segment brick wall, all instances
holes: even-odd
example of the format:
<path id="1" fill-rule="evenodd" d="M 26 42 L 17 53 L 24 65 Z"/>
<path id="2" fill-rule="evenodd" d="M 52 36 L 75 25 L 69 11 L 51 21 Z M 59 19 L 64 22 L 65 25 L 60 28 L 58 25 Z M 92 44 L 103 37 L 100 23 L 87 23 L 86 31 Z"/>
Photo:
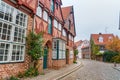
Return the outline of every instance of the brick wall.
<path id="1" fill-rule="evenodd" d="M 25 61 L 20 63 L 15 63 L 1 64 L 0 67 L 0 80 L 2 78 L 6 78 L 12 76 L 12 75 L 15 76 L 19 74 L 19 72 L 23 72 L 28 69 L 29 64 L 30 60 L 29 56 L 27 54 L 25 57 Z"/>
<path id="2" fill-rule="evenodd" d="M 53 60 L 53 64 L 52 65 L 54 69 L 60 69 L 60 68 L 65 66 L 66 64 L 66 60 Z"/>

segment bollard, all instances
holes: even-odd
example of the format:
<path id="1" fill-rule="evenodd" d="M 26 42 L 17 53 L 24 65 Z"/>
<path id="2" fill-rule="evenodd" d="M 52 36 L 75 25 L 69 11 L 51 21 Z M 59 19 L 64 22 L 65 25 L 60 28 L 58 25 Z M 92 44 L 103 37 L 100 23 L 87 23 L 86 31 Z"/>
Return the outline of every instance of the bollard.
<path id="1" fill-rule="evenodd" d="M 117 66 L 115 61 L 114 63 L 114 67 L 116 67 Z"/>

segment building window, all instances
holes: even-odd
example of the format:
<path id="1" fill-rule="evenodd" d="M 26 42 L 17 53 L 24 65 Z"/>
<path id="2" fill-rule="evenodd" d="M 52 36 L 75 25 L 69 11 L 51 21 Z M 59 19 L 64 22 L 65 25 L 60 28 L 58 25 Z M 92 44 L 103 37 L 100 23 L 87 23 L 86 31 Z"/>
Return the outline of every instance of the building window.
<path id="1" fill-rule="evenodd" d="M 54 39 L 53 42 L 53 59 L 65 59 L 66 58 L 65 54 L 66 48 L 65 41 L 57 39 Z"/>
<path id="2" fill-rule="evenodd" d="M 42 17 L 42 9 L 40 5 L 37 7 L 37 13 L 36 14 L 40 17 Z"/>
<path id="3" fill-rule="evenodd" d="M 43 19 L 46 21 L 48 21 L 48 14 L 45 10 L 43 13 Z"/>
<path id="4" fill-rule="evenodd" d="M 65 53 L 66 47 L 65 49 L 65 44 L 61 39 L 59 42 L 59 59 L 65 59 Z"/>
<path id="5" fill-rule="evenodd" d="M 112 41 L 113 37 L 112 39 L 112 36 L 109 36 L 109 41 Z"/>
<path id="6" fill-rule="evenodd" d="M 100 46 L 100 50 L 104 50 L 104 46 Z"/>
<path id="7" fill-rule="evenodd" d="M 53 42 L 53 52 L 52 57 L 53 59 L 57 59 L 57 44 L 58 42 L 59 41 L 55 40 Z"/>
<path id="8" fill-rule="evenodd" d="M 0 21 L 0 39 L 5 40 L 10 40 L 12 29 L 12 25 L 5 23 Z"/>
<path id="9" fill-rule="evenodd" d="M 51 7 L 50 8 L 53 13 L 54 11 L 54 0 L 51 0 Z"/>
<path id="10" fill-rule="evenodd" d="M 17 42 L 25 43 L 24 35 L 25 33 L 25 29 L 19 28 L 20 27 L 15 27 L 14 36 L 14 41 Z"/>
<path id="11" fill-rule="evenodd" d="M 59 22 L 58 28 L 61 32 L 62 26 Z"/>
<path id="12" fill-rule="evenodd" d="M 17 11 L 16 16 L 16 24 L 18 24 L 20 26 L 25 27 L 26 17 L 27 16 L 23 13 L 19 11 Z"/>
<path id="13" fill-rule="evenodd" d="M 103 42 L 103 37 L 101 35 L 99 38 L 99 42 Z"/>
<path id="14" fill-rule="evenodd" d="M 55 18 L 54 21 L 54 27 L 61 31 L 62 27 L 61 23 L 59 23 Z"/>
<path id="15" fill-rule="evenodd" d="M 24 61 L 25 44 L 25 39 L 24 37 L 26 36 L 27 20 L 27 15 L 20 11 L 15 8 L 14 8 L 11 6 L 2 1 L 1 0 L 0 9 L 0 63 L 11 62 L 17 62 Z"/>
<path id="16" fill-rule="evenodd" d="M 67 37 L 65 36 L 68 36 L 66 34 L 66 30 L 64 28 L 62 32 L 63 36 Z"/>
<path id="17" fill-rule="evenodd" d="M 12 22 L 13 18 L 13 16 L 14 8 L 8 5 L 1 1 L 0 8 L 0 18 L 7 21 Z"/>
<path id="18" fill-rule="evenodd" d="M 55 18 L 54 21 L 54 27 L 58 28 L 56 27 L 58 27 L 58 22 Z"/>
<path id="19" fill-rule="evenodd" d="M 7 62 L 8 60 L 10 47 L 10 44 L 6 43 L 1 43 L 0 41 L 0 63 L 3 62 Z"/>
<path id="20" fill-rule="evenodd" d="M 72 36 L 73 35 L 69 34 L 69 40 L 72 40 Z"/>
<path id="21" fill-rule="evenodd" d="M 74 37 L 72 35 L 72 41 L 74 41 Z"/>
<path id="22" fill-rule="evenodd" d="M 47 22 L 49 22 L 48 29 L 48 33 L 51 34 L 52 34 L 52 19 L 53 18 L 49 17 L 49 21 Z"/>
<path id="23" fill-rule="evenodd" d="M 22 45 L 16 45 L 18 44 L 12 46 L 13 48 L 12 52 L 12 56 L 11 61 L 19 61 L 23 60 L 24 56 L 24 46 Z"/>

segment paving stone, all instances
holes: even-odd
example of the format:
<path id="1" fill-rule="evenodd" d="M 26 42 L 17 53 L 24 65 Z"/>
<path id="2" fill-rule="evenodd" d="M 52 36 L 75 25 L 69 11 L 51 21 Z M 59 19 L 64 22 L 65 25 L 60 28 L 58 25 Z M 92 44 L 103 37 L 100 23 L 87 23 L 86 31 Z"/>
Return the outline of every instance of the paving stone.
<path id="1" fill-rule="evenodd" d="M 81 60 L 84 66 L 80 69 L 77 71 L 73 73 L 68 76 L 67 76 L 63 79 L 60 80 L 120 80 L 120 71 L 116 70 L 113 68 L 113 64 L 96 61 L 90 60 Z"/>

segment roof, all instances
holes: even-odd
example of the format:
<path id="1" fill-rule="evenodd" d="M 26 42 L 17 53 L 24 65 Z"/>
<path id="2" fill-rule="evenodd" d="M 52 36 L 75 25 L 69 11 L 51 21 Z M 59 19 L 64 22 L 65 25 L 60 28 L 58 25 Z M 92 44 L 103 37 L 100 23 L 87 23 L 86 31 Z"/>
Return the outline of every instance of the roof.
<path id="1" fill-rule="evenodd" d="M 83 43 L 82 47 L 80 48 L 82 49 L 91 47 L 90 46 L 90 42 L 88 40 L 84 40 Z"/>
<path id="2" fill-rule="evenodd" d="M 91 34 L 91 38 L 94 42 L 96 45 L 106 45 L 110 39 L 110 37 L 114 38 L 114 35 L 112 34 L 104 34 L 98 33 L 100 34 Z M 103 42 L 99 42 L 99 39 L 100 35 L 103 39 Z"/>
<path id="3" fill-rule="evenodd" d="M 82 42 L 84 41 L 80 40 L 76 42 L 75 43 L 76 48 L 77 47 L 82 44 Z"/>
<path id="4" fill-rule="evenodd" d="M 70 13 L 72 6 L 68 6 L 66 7 L 62 7 L 62 13 L 64 14 L 63 17 L 65 19 L 67 19 Z"/>
<path id="5" fill-rule="evenodd" d="M 70 31 L 70 32 L 73 36 L 76 36 L 75 24 L 74 15 L 74 11 L 73 6 L 68 6 L 66 7 L 62 7 L 62 11 L 64 22 L 65 20 L 64 28 L 65 28 Z M 68 26 L 69 22 L 68 22 L 70 19 L 71 23 L 70 28 L 71 26 L 70 30 L 69 30 Z"/>

